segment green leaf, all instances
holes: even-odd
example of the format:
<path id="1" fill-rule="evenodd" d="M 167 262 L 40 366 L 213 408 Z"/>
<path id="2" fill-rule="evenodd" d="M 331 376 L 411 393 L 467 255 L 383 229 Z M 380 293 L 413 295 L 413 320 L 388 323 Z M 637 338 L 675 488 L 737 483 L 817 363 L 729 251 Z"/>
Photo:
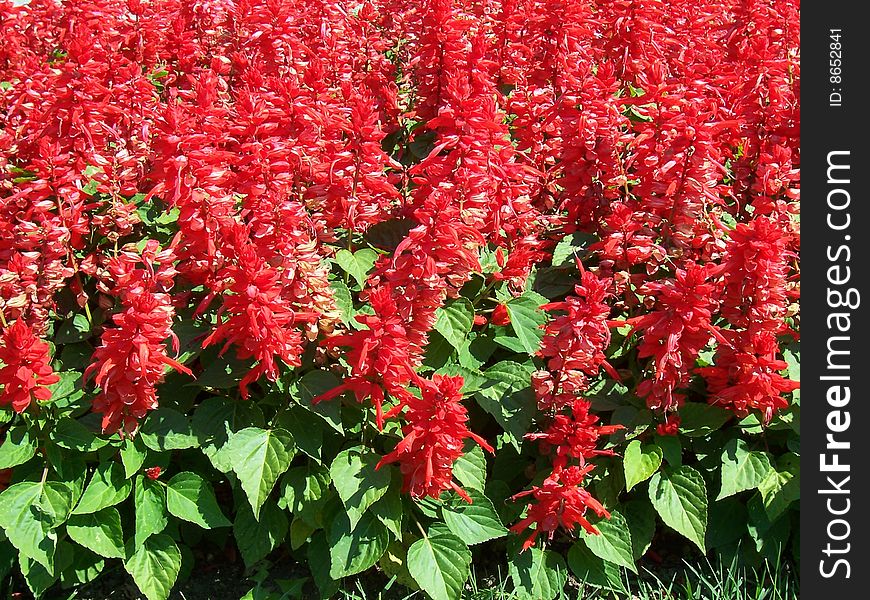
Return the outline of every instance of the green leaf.
<path id="1" fill-rule="evenodd" d="M 566 236 L 559 241 L 553 251 L 552 260 L 552 265 L 556 267 L 574 265 L 575 255 L 582 258 L 586 252 L 586 248 L 597 240 L 597 237 L 591 234 L 582 232 L 575 232 Z"/>
<path id="2" fill-rule="evenodd" d="M 658 447 L 662 449 L 664 460 L 673 467 L 678 467 L 682 466 L 682 443 L 679 436 L 666 436 L 654 435 L 654 442 Z"/>
<path id="3" fill-rule="evenodd" d="M 799 461 L 795 455 L 788 453 L 780 458 L 776 468 L 769 471 L 767 476 L 758 486 L 768 518 L 773 523 L 792 503 L 800 499 L 800 478 Z"/>
<path id="4" fill-rule="evenodd" d="M 351 528 L 355 527 L 368 507 L 384 495 L 388 489 L 391 481 L 391 472 L 389 468 L 375 469 L 380 457 L 372 452 L 366 452 L 361 446 L 345 450 L 338 454 L 330 467 L 330 476 L 346 510 L 349 518 Z"/>
<path id="5" fill-rule="evenodd" d="M 372 269 L 379 254 L 374 250 L 365 248 L 353 253 L 345 249 L 339 250 L 336 254 L 335 261 L 343 270 L 354 278 L 360 287 L 364 286 L 366 281 L 368 272 Z"/>
<path id="6" fill-rule="evenodd" d="M 749 451 L 747 444 L 743 440 L 735 438 L 729 441 L 725 446 L 722 456 L 722 466 L 721 475 L 722 485 L 717 501 L 742 491 L 756 488 L 762 484 L 772 469 L 769 459 L 764 452 L 756 451 Z"/>
<path id="7" fill-rule="evenodd" d="M 138 549 L 150 536 L 162 532 L 168 523 L 166 508 L 166 496 L 164 488 L 158 483 L 140 475 L 135 478 L 134 502 L 135 508 L 135 529 L 134 544 Z"/>
<path id="8" fill-rule="evenodd" d="M 542 326 L 548 321 L 547 314 L 538 307 L 545 304 L 549 301 L 535 292 L 528 291 L 520 297 L 509 300 L 506 304 L 507 310 L 511 320 L 511 325 L 524 350 L 531 355 L 535 355 L 538 351 L 543 334 Z"/>
<path id="9" fill-rule="evenodd" d="M 259 511 L 278 479 L 289 467 L 295 452 L 293 437 L 286 431 L 282 429 L 267 430 L 254 427 L 248 427 L 234 434 L 229 440 L 227 454 L 233 457 L 233 469 L 237 475 L 250 504 L 255 518 L 259 518 Z"/>
<path id="10" fill-rule="evenodd" d="M 108 558 L 125 558 L 123 535 L 120 515 L 117 509 L 113 507 L 108 507 L 94 513 L 83 515 L 74 515 L 69 519 L 66 529 L 67 533 L 71 539 L 99 555 Z"/>
<path id="11" fill-rule="evenodd" d="M 105 446 L 109 441 L 100 439 L 79 422 L 69 417 L 62 417 L 55 425 L 49 433 L 49 438 L 61 447 L 80 452 L 88 452 L 95 451 Z"/>
<path id="12" fill-rule="evenodd" d="M 513 436 L 512 443 L 518 450 L 522 438 L 528 431 L 537 408 L 530 386 L 531 369 L 513 361 L 500 361 L 482 373 L 489 380 L 475 394 L 475 399 L 484 410 L 493 416 L 502 427 Z"/>
<path id="13" fill-rule="evenodd" d="M 663 452 L 656 444 L 643 444 L 638 440 L 634 440 L 626 447 L 623 463 L 626 486 L 626 491 L 630 491 L 633 487 L 649 478 L 658 470 L 662 463 Z"/>
<path id="14" fill-rule="evenodd" d="M 218 505 L 211 485 L 200 476 L 191 472 L 177 473 L 167 484 L 166 491 L 166 503 L 169 512 L 179 518 L 193 523 L 207 529 L 229 526 L 230 522 L 224 515 Z"/>
<path id="15" fill-rule="evenodd" d="M 53 562 L 57 539 L 54 529 L 64 521 L 68 515 L 72 492 L 67 485 L 59 482 L 33 482 L 27 481 L 12 485 L 0 494 L 0 524 L 10 542 L 24 555 L 38 562 L 49 571 L 53 571 Z"/>
<path id="16" fill-rule="evenodd" d="M 228 454 L 229 446 L 228 442 L 233 433 L 249 426 L 262 426 L 266 423 L 261 410 L 255 403 L 233 401 L 227 398 L 213 397 L 205 400 L 195 410 L 191 424 L 200 446 L 200 450 L 207 456 L 214 467 L 223 473 L 229 473 L 232 469 L 234 457 Z"/>
<path id="17" fill-rule="evenodd" d="M 634 562 L 631 537 L 628 524 L 625 518 L 621 513 L 614 511 L 609 519 L 601 519 L 593 525 L 599 530 L 599 535 L 584 533 L 584 540 L 589 550 L 602 559 L 627 568 L 637 574 L 637 569 Z"/>
<path id="18" fill-rule="evenodd" d="M 479 446 L 474 444 L 462 455 L 457 459 L 453 466 L 453 474 L 460 483 L 464 486 L 480 490 L 486 487 L 487 464 L 483 449 Z"/>
<path id="19" fill-rule="evenodd" d="M 57 577 L 43 565 L 29 558 L 23 554 L 19 554 L 19 567 L 27 585 L 35 598 L 39 598 L 56 582 Z"/>
<path id="20" fill-rule="evenodd" d="M 193 433 L 190 421 L 182 414 L 174 410 L 166 408 L 159 408 L 149 414 L 142 426 L 140 433 L 143 443 L 149 448 L 158 452 L 191 448 L 198 445 L 197 437 Z"/>
<path id="21" fill-rule="evenodd" d="M 401 540 L 403 536 L 402 525 L 404 510 L 401 493 L 402 481 L 402 477 L 397 470 L 392 470 L 393 474 L 390 486 L 387 492 L 377 501 L 370 508 L 371 513 L 376 517 L 394 534 L 395 538 Z"/>
<path id="22" fill-rule="evenodd" d="M 124 563 L 124 567 L 131 576 L 139 589 L 149 600 L 167 600 L 171 590 L 175 583 L 181 567 L 181 552 L 170 536 L 163 534 L 157 534 L 147 539 L 143 545 L 134 551 Z"/>
<path id="23" fill-rule="evenodd" d="M 246 566 L 250 567 L 264 558 L 286 539 L 289 524 L 286 514 L 271 500 L 262 505 L 260 519 L 256 519 L 248 503 L 242 503 L 238 507 L 233 529 L 236 540 Z"/>
<path id="24" fill-rule="evenodd" d="M 605 561 L 592 553 L 581 539 L 570 548 L 567 559 L 570 568 L 577 578 L 584 583 L 620 592 L 624 590 L 620 569 L 616 564 Z"/>
<path id="25" fill-rule="evenodd" d="M 21 425 L 17 425 L 10 428 L 6 433 L 5 439 L 0 444 L 0 469 L 8 469 L 22 464 L 28 461 L 35 455 L 37 448 L 37 440 L 33 437 L 25 426 Z"/>
<path id="26" fill-rule="evenodd" d="M 82 496 L 72 514 L 86 514 L 99 511 L 104 508 L 118 504 L 128 497 L 132 489 L 132 482 L 126 478 L 123 467 L 115 462 L 107 462 L 99 465 L 95 471 Z"/>
<path id="27" fill-rule="evenodd" d="M 683 535 L 698 546 L 701 551 L 705 551 L 704 541 L 707 524 L 707 493 L 703 478 L 698 471 L 687 465 L 677 468 L 666 468 L 654 475 L 649 485 L 649 494 L 651 502 L 664 523 Z"/>
<path id="28" fill-rule="evenodd" d="M 281 495 L 277 503 L 280 508 L 289 510 L 292 514 L 303 519 L 311 525 L 318 527 L 323 525 L 321 520 L 323 507 L 328 499 L 330 478 L 328 473 L 325 469 L 312 465 L 292 468 L 285 473 L 281 480 Z"/>
<path id="29" fill-rule="evenodd" d="M 94 580 L 103 573 L 105 566 L 105 560 L 101 557 L 90 551 L 84 548 L 75 547 L 73 551 L 72 563 L 60 574 L 61 584 L 64 588 L 77 587 L 88 583 Z M 73 545 L 69 545 L 71 549 Z"/>
<path id="30" fill-rule="evenodd" d="M 340 413 L 341 403 L 339 398 L 318 402 L 316 405 L 312 403 L 313 399 L 339 386 L 341 382 L 333 373 L 319 369 L 307 372 L 299 379 L 293 382 L 290 387 L 290 395 L 295 401 L 327 422 L 338 433 L 344 433 Z"/>
<path id="31" fill-rule="evenodd" d="M 77 314 L 63 322 L 58 329 L 54 339 L 55 344 L 69 344 L 83 341 L 92 337 L 91 326 L 86 316 L 82 314 Z"/>
<path id="32" fill-rule="evenodd" d="M 329 283 L 332 290 L 335 302 L 340 312 L 340 318 L 344 324 L 349 324 L 353 318 L 354 314 L 354 308 L 352 295 L 347 285 L 343 281 L 336 280 Z"/>
<path id="33" fill-rule="evenodd" d="M 186 385 L 193 387 L 202 387 L 214 389 L 228 389 L 237 386 L 246 373 L 254 366 L 254 359 L 240 359 L 231 353 L 220 356 L 216 352 L 211 356 L 205 351 L 201 360 L 206 366 L 202 373 L 193 381 Z"/>
<path id="34" fill-rule="evenodd" d="M 706 544 L 708 548 L 719 548 L 727 544 L 738 541 L 747 531 L 747 507 L 744 501 L 731 497 L 712 503 L 709 508 L 708 526 L 706 534 Z"/>
<path id="35" fill-rule="evenodd" d="M 353 529 L 347 515 L 339 513 L 329 529 L 330 557 L 331 555 L 330 577 L 336 579 L 362 572 L 374 565 L 385 552 L 390 541 L 390 533 L 386 526 L 372 513 L 363 514 Z"/>
<path id="36" fill-rule="evenodd" d="M 513 555 L 510 559 L 508 567 L 509 575 L 514 587 L 514 593 L 519 600 L 552 600 L 563 590 L 567 581 L 568 569 L 563 558 L 555 552 L 542 550 L 536 547 L 532 547 L 524 551 Z"/>
<path id="37" fill-rule="evenodd" d="M 322 459 L 323 433 L 324 424 L 322 419 L 299 405 L 291 405 L 283 410 L 278 417 L 277 425 L 287 430 L 292 436 L 297 448 L 305 454 L 319 463 Z"/>
<path id="38" fill-rule="evenodd" d="M 728 421 L 733 415 L 733 413 L 721 407 L 698 403 L 686 403 L 679 409 L 680 425 L 680 432 L 690 437 L 695 437 L 704 436 L 718 429 Z"/>
<path id="39" fill-rule="evenodd" d="M 496 512 L 492 503 L 481 491 L 469 487 L 466 492 L 472 500 L 470 504 L 454 492 L 443 506 L 442 511 L 443 518 L 448 528 L 468 545 L 472 545 L 505 536 L 507 531 Z"/>
<path id="40" fill-rule="evenodd" d="M 320 598 L 329 598 L 337 593 L 339 588 L 339 583 L 330 577 L 331 563 L 329 542 L 324 531 L 319 531 L 311 536 L 311 540 L 308 546 L 306 555 L 308 560 L 308 564 L 314 581 L 320 593 Z"/>
<path id="41" fill-rule="evenodd" d="M 126 438 L 121 446 L 120 453 L 121 460 L 124 468 L 125 478 L 129 479 L 141 469 L 147 456 L 147 449 L 141 441 L 141 436 L 134 438 Z"/>
<path id="42" fill-rule="evenodd" d="M 468 334 L 472 330 L 474 319 L 474 309 L 470 301 L 461 297 L 448 303 L 436 311 L 436 321 L 434 327 L 456 350 L 460 350 Z"/>
<path id="43" fill-rule="evenodd" d="M 430 534 L 415 542 L 409 547 L 407 557 L 407 566 L 411 575 L 420 587 L 435 600 L 458 600 L 461 596 L 464 585 L 470 573 L 470 566 L 472 558 L 471 552 L 459 537 L 448 533 L 439 533 L 433 534 L 430 530 Z"/>
<path id="44" fill-rule="evenodd" d="M 621 505 L 618 512 L 624 515 L 630 533 L 632 548 L 632 555 L 635 560 L 639 560 L 647 551 L 652 541 L 656 529 L 655 512 L 647 497 L 627 502 Z"/>

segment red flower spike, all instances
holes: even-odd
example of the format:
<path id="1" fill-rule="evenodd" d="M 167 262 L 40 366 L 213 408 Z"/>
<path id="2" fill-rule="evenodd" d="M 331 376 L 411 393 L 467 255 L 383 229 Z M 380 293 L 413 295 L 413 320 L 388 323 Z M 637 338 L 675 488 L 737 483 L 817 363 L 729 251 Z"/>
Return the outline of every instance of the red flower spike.
<path id="1" fill-rule="evenodd" d="M 403 418 L 407 421 L 402 429 L 404 437 L 393 450 L 380 460 L 377 467 L 397 461 L 404 478 L 403 489 L 417 499 L 427 496 L 438 498 L 446 489 L 453 489 L 466 501 L 471 502 L 471 498 L 452 480 L 452 465 L 463 453 L 465 440 L 471 438 L 491 454 L 494 450 L 487 442 L 468 429 L 466 408 L 461 404 L 463 380 L 461 376 L 452 377 L 433 374 L 432 381 L 414 376 L 415 382 L 420 386 L 421 398 L 406 392 L 401 393 L 400 404 L 390 412 L 396 414 L 404 408 Z"/>
<path id="2" fill-rule="evenodd" d="M 511 323 L 511 319 L 509 313 L 505 304 L 498 303 L 492 313 L 490 321 L 495 325 L 500 326 L 506 326 Z"/>
<path id="3" fill-rule="evenodd" d="M 0 339 L 0 390 L 0 406 L 11 406 L 15 412 L 22 413 L 33 400 L 46 401 L 52 397 L 48 386 L 58 382 L 60 377 L 54 373 L 50 365 L 49 346 L 35 334 L 32 329 L 20 318 L 11 325 L 3 329 Z"/>

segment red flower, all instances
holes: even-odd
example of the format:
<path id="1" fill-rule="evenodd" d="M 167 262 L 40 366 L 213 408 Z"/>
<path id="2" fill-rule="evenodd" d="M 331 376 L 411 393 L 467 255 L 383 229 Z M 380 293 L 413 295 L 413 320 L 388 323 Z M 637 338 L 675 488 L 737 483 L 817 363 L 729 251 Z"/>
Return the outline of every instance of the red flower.
<path id="1" fill-rule="evenodd" d="M 147 477 L 152 480 L 157 480 L 160 476 L 163 470 L 158 466 L 145 469 L 144 471 Z"/>
<path id="2" fill-rule="evenodd" d="M 678 435 L 680 422 L 680 417 L 674 413 L 666 415 L 664 423 L 659 423 L 656 427 L 657 434 L 661 436 L 674 436 Z"/>
<path id="3" fill-rule="evenodd" d="M 506 326 L 511 323 L 511 319 L 509 313 L 505 304 L 499 303 L 494 309 L 490 319 L 493 324 L 499 326 Z"/>
<path id="4" fill-rule="evenodd" d="M 465 440 L 471 438 L 490 453 L 494 451 L 487 442 L 467 428 L 467 409 L 461 404 L 463 380 L 461 376 L 450 377 L 434 374 L 431 381 L 414 376 L 414 380 L 420 388 L 421 398 L 405 392 L 399 404 L 388 413 L 387 417 L 395 415 L 407 408 L 403 416 L 407 422 L 402 429 L 404 437 L 391 452 L 384 456 L 378 464 L 378 468 L 386 464 L 398 461 L 404 478 L 404 490 L 417 499 L 427 496 L 438 498 L 443 491 L 452 488 L 467 501 L 471 502 L 470 497 L 452 479 L 452 464 L 462 455 Z"/>
<path id="5" fill-rule="evenodd" d="M 52 397 L 48 386 L 58 382 L 60 377 L 54 373 L 50 365 L 49 347 L 47 343 L 41 340 L 20 317 L 10 326 L 4 328 L 0 337 L 0 377 L 0 406 L 11 406 L 15 412 L 23 412 L 33 400 L 46 401 Z"/>
<path id="6" fill-rule="evenodd" d="M 599 533 L 585 517 L 587 508 L 591 508 L 598 516 L 609 518 L 610 514 L 588 491 L 580 486 L 585 476 L 593 469 L 592 464 L 584 467 L 573 466 L 563 469 L 557 468 L 541 485 L 514 495 L 511 499 L 515 499 L 531 495 L 535 501 L 529 506 L 526 516 L 509 529 L 514 533 L 519 534 L 534 524 L 535 528 L 524 541 L 522 549 L 525 550 L 534 545 L 537 537 L 543 533 L 551 540 L 558 528 L 562 527 L 571 533 L 578 524 L 591 534 Z"/>
<path id="7" fill-rule="evenodd" d="M 581 464 L 585 464 L 587 459 L 597 455 L 614 455 L 613 450 L 599 450 L 595 448 L 601 435 L 608 435 L 625 427 L 621 425 L 597 425 L 599 417 L 589 413 L 591 403 L 587 400 L 580 398 L 574 398 L 571 415 L 559 414 L 555 416 L 544 433 L 532 433 L 525 435 L 527 439 L 537 440 L 541 442 L 542 452 L 547 453 L 554 449 L 556 453 L 552 463 L 557 470 L 566 466 L 569 458 L 575 458 L 580 460 Z"/>

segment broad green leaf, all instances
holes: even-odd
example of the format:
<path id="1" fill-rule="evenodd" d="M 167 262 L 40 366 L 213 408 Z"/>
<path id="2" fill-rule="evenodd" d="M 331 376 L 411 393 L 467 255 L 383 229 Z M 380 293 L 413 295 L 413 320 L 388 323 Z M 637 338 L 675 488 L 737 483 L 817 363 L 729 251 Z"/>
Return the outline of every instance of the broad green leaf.
<path id="1" fill-rule="evenodd" d="M 330 476 L 349 517 L 351 528 L 355 527 L 366 510 L 370 506 L 385 494 L 390 485 L 391 477 L 391 468 L 375 469 L 380 457 L 372 452 L 364 452 L 362 446 L 345 450 L 338 454 L 330 467 Z"/>
<path id="2" fill-rule="evenodd" d="M 28 481 L 12 485 L 0 494 L 0 524 L 9 540 L 19 551 L 22 555 L 32 559 L 44 566 L 48 571 L 53 571 L 53 561 L 58 535 L 54 532 L 56 512 L 63 512 L 63 506 L 51 511 L 51 500 L 45 495 L 46 483 Z M 48 504 L 49 512 L 41 509 L 44 504 Z"/>
<path id="3" fill-rule="evenodd" d="M 370 507 L 370 512 L 376 517 L 392 532 L 396 539 L 403 539 L 402 523 L 404 514 L 404 509 L 401 492 L 402 482 L 402 477 L 397 470 L 392 470 L 393 475 L 390 486 L 385 494 Z"/>
<path id="4" fill-rule="evenodd" d="M 134 544 L 137 549 L 151 536 L 162 532 L 168 523 L 166 508 L 166 494 L 164 488 L 158 483 L 140 475 L 135 478 L 134 502 L 135 510 L 135 529 Z"/>
<path id="5" fill-rule="evenodd" d="M 233 353 L 228 353 L 221 356 L 216 351 L 212 354 L 208 354 L 208 350 L 203 353 L 201 361 L 206 366 L 202 373 L 195 380 L 188 383 L 188 387 L 201 387 L 215 389 L 229 389 L 237 386 L 244 376 L 251 370 L 255 361 L 251 359 L 240 359 Z"/>
<path id="6" fill-rule="evenodd" d="M 251 427 L 237 432 L 229 440 L 227 454 L 234 457 L 233 468 L 248 499 L 253 511 L 255 518 L 259 518 L 259 511 L 278 479 L 288 468 L 295 453 L 295 447 L 292 436 L 283 429 L 268 430 Z"/>
<path id="7" fill-rule="evenodd" d="M 617 511 L 624 515 L 631 536 L 632 554 L 634 560 L 639 560 L 648 549 L 652 541 L 656 529 L 655 512 L 647 498 L 643 497 L 623 503 Z"/>
<path id="8" fill-rule="evenodd" d="M 468 334 L 472 330 L 474 319 L 474 309 L 469 300 L 461 297 L 439 308 L 436 314 L 436 321 L 434 327 L 456 350 L 460 350 Z"/>
<path id="9" fill-rule="evenodd" d="M 182 414 L 174 410 L 166 408 L 159 408 L 149 414 L 142 426 L 140 433 L 143 443 L 152 450 L 160 452 L 170 450 L 177 450 L 195 447 L 199 444 L 197 438 L 193 433 L 190 421 Z"/>
<path id="10" fill-rule="evenodd" d="M 344 324 L 349 324 L 353 318 L 354 312 L 353 299 L 350 291 L 348 287 L 343 281 L 337 280 L 329 282 L 332 290 L 335 302 L 340 312 L 340 318 Z"/>
<path id="11" fill-rule="evenodd" d="M 346 249 L 342 249 L 337 252 L 335 257 L 335 261 L 343 270 L 354 278 L 359 286 L 363 287 L 367 279 L 367 274 L 373 267 L 378 256 L 377 252 L 373 250 L 365 248 L 352 253 Z"/>
<path id="12" fill-rule="evenodd" d="M 597 556 L 607 561 L 617 564 L 637 573 L 633 555 L 631 536 L 628 524 L 624 516 L 618 512 L 614 511 L 609 519 L 605 518 L 598 521 L 594 524 L 600 535 L 591 534 L 584 532 L 584 540 L 588 548 Z"/>
<path id="13" fill-rule="evenodd" d="M 139 471 L 142 467 L 146 458 L 148 450 L 141 441 L 141 435 L 132 439 L 128 437 L 123 442 L 120 451 L 121 460 L 124 468 L 125 478 L 129 479 Z"/>
<path id="14" fill-rule="evenodd" d="M 568 569 L 563 558 L 556 552 L 542 550 L 536 546 L 510 556 L 508 567 L 509 576 L 514 586 L 514 593 L 519 600 L 551 600 L 557 597 L 564 588 L 567 581 Z"/>
<path id="15" fill-rule="evenodd" d="M 117 509 L 113 507 L 108 507 L 94 513 L 83 515 L 74 515 L 69 519 L 66 529 L 67 533 L 71 539 L 99 555 L 108 558 L 125 558 L 124 541 L 120 515 Z"/>
<path id="16" fill-rule="evenodd" d="M 535 355 L 538 351 L 543 334 L 542 326 L 547 322 L 547 315 L 539 307 L 549 302 L 546 298 L 534 292 L 528 291 L 520 297 L 509 300 L 506 304 L 507 310 L 511 320 L 511 325 L 524 350 L 531 355 Z"/>
<path id="17" fill-rule="evenodd" d="M 706 534 L 706 544 L 708 548 L 719 548 L 727 544 L 738 541 L 747 531 L 747 510 L 746 503 L 736 498 L 731 497 L 711 503 L 709 507 L 708 527 Z"/>
<path id="18" fill-rule="evenodd" d="M 86 316 L 82 314 L 77 314 L 72 317 L 65 320 L 57 330 L 54 340 L 55 344 L 69 344 L 83 341 L 92 337 L 91 326 Z"/>
<path id="19" fill-rule="evenodd" d="M 104 508 L 115 505 L 125 500 L 129 495 L 132 489 L 132 482 L 125 477 L 124 467 L 116 462 L 106 462 L 98 466 L 74 510 L 72 514 L 86 514 L 96 512 Z"/>
<path id="20" fill-rule="evenodd" d="M 707 493 L 703 478 L 698 471 L 687 465 L 677 468 L 666 468 L 655 474 L 650 482 L 649 491 L 650 500 L 664 523 L 683 535 L 698 546 L 701 551 L 705 551 L 704 541 L 707 524 Z"/>
<path id="21" fill-rule="evenodd" d="M 662 449 L 664 459 L 671 467 L 678 467 L 682 466 L 682 443 L 679 436 L 666 436 L 654 435 L 654 442 L 658 447 Z"/>
<path id="22" fill-rule="evenodd" d="M 281 479 L 281 494 L 278 502 L 278 506 L 303 519 L 311 525 L 319 527 L 323 525 L 321 518 L 323 508 L 331 493 L 329 489 L 330 479 L 329 473 L 323 468 L 310 465 L 308 466 L 290 468 Z"/>
<path id="23" fill-rule="evenodd" d="M 693 402 L 684 404 L 679 410 L 680 422 L 680 432 L 690 437 L 695 437 L 704 436 L 718 429 L 728 421 L 733 415 L 733 413 L 720 407 Z"/>
<path id="24" fill-rule="evenodd" d="M 225 517 L 218 505 L 211 485 L 200 476 L 191 472 L 177 473 L 167 484 L 166 491 L 166 503 L 169 512 L 179 518 L 196 524 L 207 529 L 232 525 Z"/>
<path id="25" fill-rule="evenodd" d="M 22 464 L 28 461 L 35 455 L 37 448 L 37 440 L 32 436 L 27 428 L 22 425 L 17 425 L 7 430 L 5 438 L 0 445 L 0 469 L 8 469 Z"/>
<path id="26" fill-rule="evenodd" d="M 507 535 L 507 530 L 502 523 L 491 502 L 481 491 L 473 488 L 467 488 L 466 491 L 473 503 L 467 502 L 454 492 L 444 504 L 442 510 L 443 519 L 450 531 L 462 539 L 469 546 Z"/>
<path id="27" fill-rule="evenodd" d="M 60 575 L 61 585 L 66 588 L 81 586 L 94 580 L 104 572 L 105 562 L 103 558 L 84 548 L 76 547 L 73 552 L 72 563 Z"/>
<path id="28" fill-rule="evenodd" d="M 290 395 L 298 403 L 323 419 L 334 429 L 339 433 L 343 433 L 340 410 L 341 404 L 339 398 L 323 401 L 313 404 L 313 399 L 338 387 L 342 382 L 331 372 L 317 369 L 308 372 L 292 383 L 290 387 Z"/>
<path id="29" fill-rule="evenodd" d="M 771 470 L 770 461 L 764 452 L 749 450 L 747 444 L 743 440 L 735 438 L 729 441 L 725 446 L 722 456 L 722 466 L 721 475 L 722 485 L 717 501 L 742 491 L 756 488 L 763 483 Z"/>
<path id="30" fill-rule="evenodd" d="M 430 531 L 428 535 L 416 541 L 409 547 L 407 555 L 407 566 L 411 575 L 420 587 L 434 600 L 458 600 L 461 596 L 464 585 L 469 575 L 472 556 L 470 551 L 461 539 L 450 533 L 434 533 Z"/>
<path id="31" fill-rule="evenodd" d="M 56 582 L 57 578 L 53 573 L 40 563 L 29 558 L 23 554 L 19 554 L 19 566 L 22 574 L 28 587 L 35 598 L 39 598 Z"/>
<path id="32" fill-rule="evenodd" d="M 390 541 L 390 533 L 386 526 L 372 513 L 364 513 L 352 529 L 347 515 L 339 514 L 329 527 L 329 537 L 331 564 L 329 575 L 333 580 L 365 571 L 376 563 L 385 552 Z"/>
<path id="33" fill-rule="evenodd" d="M 661 465 L 663 454 L 661 448 L 654 444 L 643 444 L 638 440 L 634 440 L 626 447 L 623 463 L 626 487 L 626 491 L 630 491 L 633 487 L 651 477 Z"/>
<path id="34" fill-rule="evenodd" d="M 193 432 L 197 437 L 201 451 L 206 455 L 214 467 L 223 473 L 230 473 L 235 458 L 228 453 L 229 446 L 228 442 L 233 433 L 250 426 L 260 427 L 265 425 L 265 418 L 256 403 L 235 401 L 220 397 L 213 397 L 205 400 L 196 408 L 191 423 Z"/>
<path id="35" fill-rule="evenodd" d="M 776 468 L 770 470 L 765 478 L 758 486 L 768 518 L 772 523 L 794 502 L 800 499 L 800 477 L 799 462 L 795 455 L 787 453 L 780 458 Z"/>
<path id="36" fill-rule="evenodd" d="M 289 526 L 287 516 L 274 502 L 269 501 L 262 505 L 259 520 L 255 517 L 248 504 L 242 503 L 238 507 L 233 529 L 234 535 L 246 566 L 250 567 L 264 558 L 286 539 Z"/>
<path id="37" fill-rule="evenodd" d="M 322 459 L 323 431 L 325 425 L 320 417 L 299 405 L 292 405 L 285 408 L 280 414 L 277 421 L 277 425 L 287 430 L 292 436 L 297 448 L 302 452 L 319 463 Z"/>
<path id="38" fill-rule="evenodd" d="M 486 484 L 487 464 L 483 449 L 474 443 L 470 448 L 466 447 L 466 452 L 457 459 L 453 466 L 453 474 L 460 483 L 464 486 L 480 490 L 485 489 Z"/>
<path id="39" fill-rule="evenodd" d="M 487 369 L 483 374 L 489 380 L 475 394 L 475 399 L 484 410 L 493 416 L 502 427 L 513 436 L 512 443 L 518 450 L 523 437 L 528 431 L 537 408 L 530 386 L 531 369 L 513 361 L 502 361 Z"/>
<path id="40" fill-rule="evenodd" d="M 67 417 L 62 417 L 54 426 L 49 434 L 49 438 L 57 444 L 62 447 L 80 452 L 88 452 L 95 451 L 106 445 L 108 441 L 97 437 L 83 425 L 74 419 Z"/>
<path id="41" fill-rule="evenodd" d="M 585 544 L 583 538 L 570 548 L 567 558 L 569 567 L 580 582 L 620 592 L 624 590 L 620 569 L 616 564 L 605 561 L 591 552 Z"/>
<path id="42" fill-rule="evenodd" d="M 558 242 L 553 251 L 551 264 L 555 267 L 567 266 L 574 264 L 575 257 L 583 257 L 588 246 L 597 240 L 596 236 L 588 233 L 580 232 L 575 232 L 566 236 Z"/>
<path id="43" fill-rule="evenodd" d="M 317 531 L 311 537 L 306 554 L 312 577 L 320 593 L 320 598 L 330 598 L 338 592 L 339 586 L 339 582 L 330 577 L 331 562 L 329 542 L 324 531 Z"/>
<path id="44" fill-rule="evenodd" d="M 142 545 L 132 552 L 124 563 L 124 567 L 131 576 L 139 589 L 148 600 L 167 600 L 171 590 L 175 583 L 181 567 L 181 552 L 170 536 L 163 534 L 158 534 L 150 537 Z"/>

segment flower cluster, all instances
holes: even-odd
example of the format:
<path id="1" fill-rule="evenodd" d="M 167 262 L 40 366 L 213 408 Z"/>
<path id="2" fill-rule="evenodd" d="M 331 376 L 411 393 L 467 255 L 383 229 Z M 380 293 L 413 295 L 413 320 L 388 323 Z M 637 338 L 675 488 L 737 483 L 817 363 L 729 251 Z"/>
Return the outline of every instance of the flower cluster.
<path id="1" fill-rule="evenodd" d="M 515 532 L 535 526 L 526 543 L 578 525 L 594 531 L 584 513 L 608 514 L 583 486 L 604 437 L 618 429 L 592 410 L 590 389 L 604 379 L 620 381 L 653 412 L 661 435 L 679 432 L 679 410 L 687 399 L 708 401 L 741 418 L 755 412 L 766 425 L 788 406 L 797 383 L 786 378 L 783 345 L 799 336 L 800 59 L 798 10 L 785 0 L 631 2 L 595 0 L 164 0 L 32 0 L 27 5 L 0 0 L 0 323 L 0 404 L 20 412 L 49 399 L 56 370 L 65 370 L 63 328 L 72 323 L 85 330 L 75 344 L 96 387 L 91 401 L 105 431 L 132 435 L 160 402 L 158 387 L 171 369 L 194 378 L 216 359 L 245 365 L 236 382 L 241 400 L 259 399 L 315 368 L 337 373 L 341 381 L 312 402 L 350 398 L 374 411 L 383 464 L 398 463 L 410 495 L 435 497 L 449 488 L 464 496 L 451 471 L 467 440 L 491 448 L 470 426 L 477 409 L 462 392 L 465 379 L 439 367 L 461 368 L 485 379 L 490 358 L 528 365 L 534 427 L 511 440 L 550 457 L 546 480 L 514 497 L 532 500 Z M 451 340 L 454 364 L 434 366 L 433 333 L 447 304 L 472 308 Z M 510 300 L 539 297 L 545 295 L 533 317 L 518 323 Z M 179 320 L 196 330 L 179 359 Z M 528 322 L 544 323 L 540 331 L 518 333 Z M 496 426 L 484 406 L 480 422 Z"/>

